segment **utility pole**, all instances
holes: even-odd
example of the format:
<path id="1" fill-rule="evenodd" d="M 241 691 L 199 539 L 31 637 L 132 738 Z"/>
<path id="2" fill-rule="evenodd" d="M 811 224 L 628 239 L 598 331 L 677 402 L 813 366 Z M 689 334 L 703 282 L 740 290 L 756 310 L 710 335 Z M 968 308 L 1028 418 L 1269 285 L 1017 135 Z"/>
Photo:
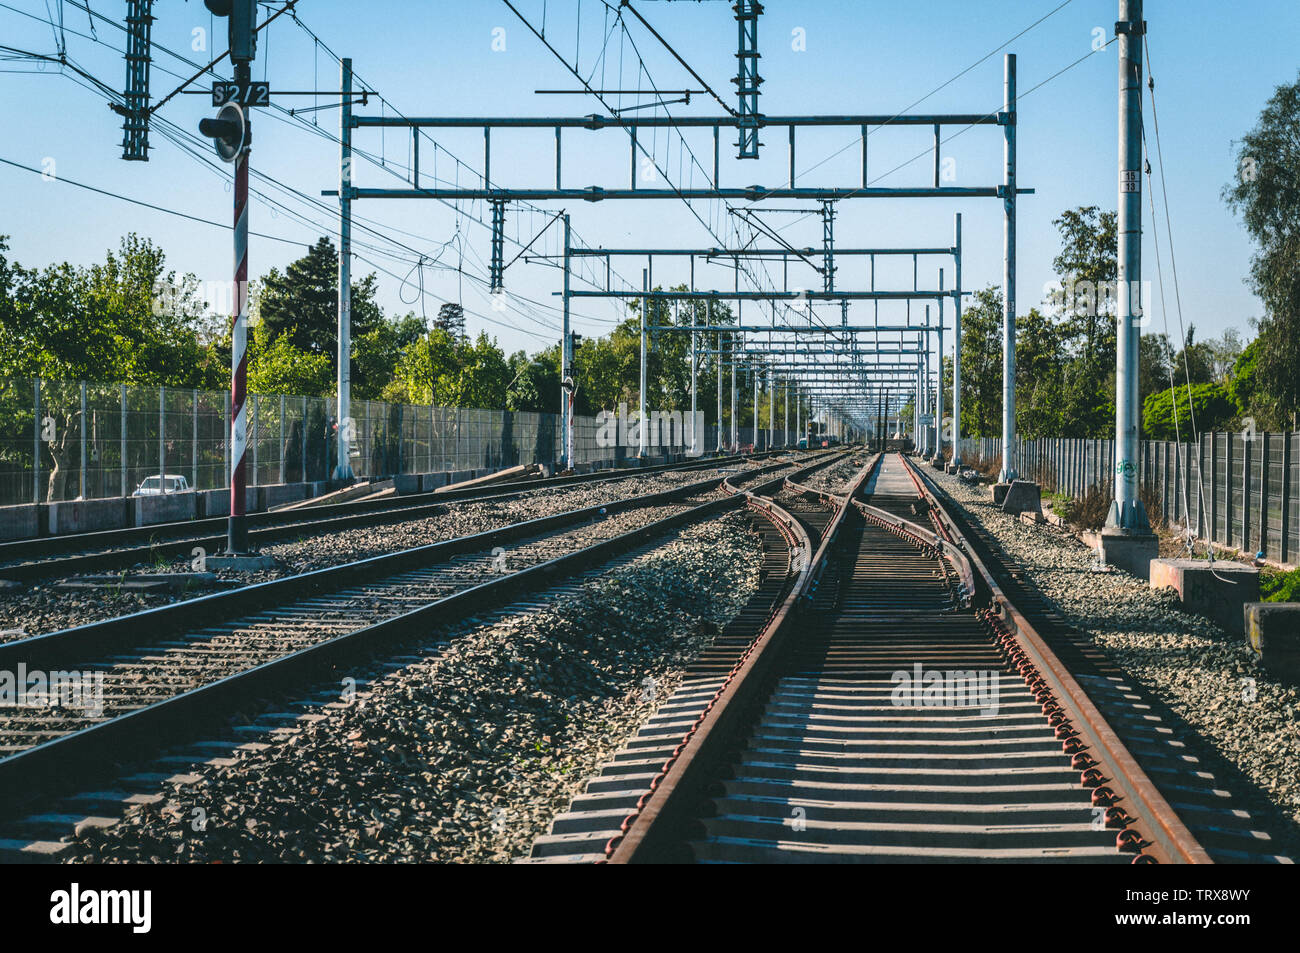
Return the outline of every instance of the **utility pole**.
<path id="1" fill-rule="evenodd" d="M 1141 298 L 1141 183 L 1142 149 L 1141 136 L 1142 54 L 1145 25 L 1141 0 L 1119 0 L 1119 20 L 1115 27 L 1118 38 L 1119 76 L 1118 131 L 1119 135 L 1118 190 L 1118 281 L 1116 391 L 1116 439 L 1114 498 L 1101 536 L 1106 559 L 1144 578 L 1149 576 L 1149 562 L 1156 554 L 1156 542 L 1139 496 L 1138 479 L 1139 345 L 1144 303 Z"/>
<path id="2" fill-rule="evenodd" d="M 962 462 L 960 453 L 961 423 L 960 409 L 961 389 L 961 320 L 962 313 L 961 280 L 961 212 L 955 214 L 954 232 L 955 304 L 952 409 L 953 428 L 952 433 L 953 446 L 952 461 L 953 466 L 960 466 Z"/>
<path id="3" fill-rule="evenodd" d="M 649 304 L 649 298 L 643 294 L 641 305 L 640 337 L 639 415 L 638 426 L 639 447 L 638 458 L 643 459 L 646 455 L 647 443 L 646 398 L 647 376 L 647 312 Z M 643 291 L 649 292 L 649 276 L 648 269 L 643 269 Z"/>
<path id="4" fill-rule="evenodd" d="M 1003 350 L 1003 409 L 1002 413 L 1003 459 L 998 483 L 1009 484 L 1016 479 L 1014 446 L 1015 442 L 1015 413 L 1016 219 L 1016 54 L 1006 54 L 1004 58 L 1004 99 L 1007 121 L 1004 127 L 1004 289 Z"/>
<path id="5" fill-rule="evenodd" d="M 356 432 L 350 409 L 351 293 L 350 285 L 352 156 L 351 102 L 353 79 L 351 58 L 342 58 L 341 64 L 340 173 L 339 199 L 340 203 L 340 238 L 338 274 L 337 383 L 336 429 L 337 433 L 337 460 L 333 479 L 340 481 L 351 481 L 354 476 L 350 462 L 351 442 Z"/>
<path id="6" fill-rule="evenodd" d="M 248 556 L 246 505 L 248 425 L 247 412 L 247 370 L 249 165 L 251 142 L 251 123 L 241 104 L 251 102 L 246 93 L 251 83 L 251 61 L 255 58 L 256 38 L 256 0 L 205 0 L 205 4 L 215 16 L 228 17 L 229 54 L 234 68 L 235 86 L 243 93 L 223 106 L 215 119 L 205 119 L 200 122 L 200 132 L 214 139 L 217 151 L 223 160 L 234 163 L 233 255 L 234 271 L 231 371 L 231 474 L 226 556 Z"/>
<path id="7" fill-rule="evenodd" d="M 731 391 L 730 446 L 734 452 L 738 447 L 737 398 L 737 377 L 738 369 L 735 354 L 735 341 L 733 332 L 730 349 L 731 365 L 730 381 Z"/>
<path id="8" fill-rule="evenodd" d="M 767 371 L 767 449 L 771 450 L 776 440 L 776 387 L 772 378 L 772 371 Z"/>
<path id="9" fill-rule="evenodd" d="M 716 451 L 721 454 L 724 449 L 723 408 L 723 341 L 722 332 L 718 332 L 716 336 L 717 385 L 716 390 L 717 416 L 717 432 Z"/>
<path id="10" fill-rule="evenodd" d="M 944 413 L 942 371 L 943 349 L 944 300 L 941 295 L 938 302 L 937 359 L 937 374 L 935 394 L 935 432 L 936 436 L 934 462 L 936 466 L 942 467 L 944 462 L 943 451 L 943 411 Z M 940 291 L 944 290 L 944 268 L 938 268 L 938 287 Z"/>
<path id="11" fill-rule="evenodd" d="M 783 382 L 783 400 L 784 422 L 783 432 L 784 436 L 783 443 L 784 448 L 790 446 L 789 419 L 789 410 L 790 382 L 787 380 Z"/>
<path id="12" fill-rule="evenodd" d="M 753 412 L 752 445 L 754 451 L 758 451 L 759 439 L 759 398 L 760 378 L 759 367 L 756 365 L 751 368 L 751 374 L 753 386 Z"/>
<path id="13" fill-rule="evenodd" d="M 693 329 L 691 333 L 691 354 L 690 358 L 691 376 L 691 456 L 697 456 L 702 453 L 701 436 L 697 431 L 698 407 L 698 365 L 697 332 Z M 694 329 L 695 320 L 692 312 L 691 322 Z"/>
<path id="14" fill-rule="evenodd" d="M 572 365 L 573 353 L 570 324 L 570 297 L 571 241 L 570 217 L 566 212 L 563 216 L 564 251 L 562 335 L 561 348 L 561 394 L 563 457 L 563 469 L 572 470 L 574 466 L 573 423 L 573 409 L 575 394 Z"/>

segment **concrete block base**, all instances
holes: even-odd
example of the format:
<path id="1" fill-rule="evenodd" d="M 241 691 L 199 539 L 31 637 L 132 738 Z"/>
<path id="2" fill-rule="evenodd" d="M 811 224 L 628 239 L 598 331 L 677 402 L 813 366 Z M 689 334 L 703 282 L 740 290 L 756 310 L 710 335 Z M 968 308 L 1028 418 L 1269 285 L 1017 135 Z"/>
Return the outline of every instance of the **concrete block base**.
<path id="1" fill-rule="evenodd" d="M 1151 561 L 1149 580 L 1150 588 L 1172 588 L 1176 590 L 1183 608 L 1206 615 L 1229 631 L 1239 635 L 1244 631 L 1244 607 L 1259 600 L 1259 572 L 1255 567 L 1240 563 L 1216 561 L 1213 565 L 1206 560 L 1157 558 Z"/>
<path id="2" fill-rule="evenodd" d="M 265 571 L 275 567 L 275 560 L 269 556 L 252 554 L 248 555 L 232 555 L 218 554 L 206 556 L 206 569 L 214 571 L 225 570 L 247 572 Z"/>
<path id="3" fill-rule="evenodd" d="M 1300 681 L 1300 603 L 1246 603 L 1243 608 L 1243 623 L 1247 640 L 1268 670 L 1282 680 L 1295 683 Z"/>
<path id="4" fill-rule="evenodd" d="M 955 465 L 950 464 L 945 468 L 947 475 L 957 475 L 959 468 Z"/>
<path id="5" fill-rule="evenodd" d="M 1158 539 L 1154 534 L 1138 535 L 1126 535 L 1101 533 L 1097 540 L 1106 564 L 1123 570 L 1141 579 L 1150 579 L 1151 563 L 1158 556 Z"/>
<path id="6" fill-rule="evenodd" d="M 1009 486 L 1001 505 L 1004 512 L 1014 515 L 1026 512 L 1036 514 L 1041 514 L 1041 494 L 1039 485 L 1035 482 L 1024 480 L 1014 480 Z"/>
<path id="7" fill-rule="evenodd" d="M 1009 492 L 1011 485 L 1007 483 L 997 483 L 992 485 L 991 490 L 993 504 L 1000 507 L 1003 506 Z"/>

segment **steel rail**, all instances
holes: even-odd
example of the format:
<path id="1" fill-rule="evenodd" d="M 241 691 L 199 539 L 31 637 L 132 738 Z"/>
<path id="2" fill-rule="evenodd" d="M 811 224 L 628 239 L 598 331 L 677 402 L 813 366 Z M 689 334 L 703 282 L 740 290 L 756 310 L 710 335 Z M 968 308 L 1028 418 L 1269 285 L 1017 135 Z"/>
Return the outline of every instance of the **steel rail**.
<path id="1" fill-rule="evenodd" d="M 276 692 L 288 681 L 326 674 L 351 657 L 370 655 L 404 637 L 461 619 L 488 606 L 497 606 L 628 551 L 675 528 L 745 505 L 748 495 L 738 491 L 576 551 L 451 594 L 410 611 L 331 638 L 223 678 L 0 759 L 0 816 L 28 809 L 36 797 L 50 797 L 91 784 L 125 760 L 138 758 L 208 725 L 220 723 L 239 705 Z M 138 641 L 141 617 L 166 617 L 175 625 L 199 613 L 207 621 L 210 617 L 197 604 L 213 605 L 214 597 L 205 597 L 63 632 L 0 645 L 0 666 L 19 663 L 48 668 L 93 642 L 95 649 L 110 651 L 130 638 Z M 355 584 L 357 567 L 368 566 L 369 576 L 379 564 L 389 569 L 416 560 L 427 563 L 433 552 L 451 553 L 443 543 L 308 574 L 318 582 L 343 578 Z M 645 504 L 670 501 L 721 483 L 709 480 L 688 486 L 619 502 Z M 507 527 L 517 537 L 581 521 L 546 517 Z M 455 551 L 479 551 L 502 539 L 502 529 L 454 540 Z M 261 590 L 253 609 L 283 594 L 299 595 L 302 590 L 276 585 L 305 578 L 294 577 L 248 588 Z M 787 468 L 791 463 L 779 462 L 742 475 L 748 479 L 763 472 Z M 560 515 L 565 517 L 597 515 L 599 506 Z M 835 461 L 813 461 L 806 469 L 817 470 Z M 252 599 L 235 599 L 238 606 L 248 608 Z"/>
<path id="2" fill-rule="evenodd" d="M 362 500 L 289 511 L 270 511 L 247 516 L 250 523 L 281 524 L 248 531 L 250 541 L 264 544 L 319 533 L 325 533 L 426 517 L 444 512 L 450 504 L 491 503 L 515 498 L 543 489 L 573 485 L 596 486 L 607 482 L 629 479 L 649 473 L 688 472 L 744 459 L 738 456 L 712 460 L 708 463 L 637 469 L 592 478 L 588 475 L 512 483 L 443 493 L 431 492 L 374 500 Z M 215 530 L 225 517 L 57 537 L 11 544 L 0 544 L 0 560 L 24 557 L 5 555 L 8 546 L 20 552 L 30 543 L 46 544 L 35 548 L 55 551 L 73 549 L 87 544 L 112 546 L 122 538 L 148 538 L 149 543 L 0 566 L 0 578 L 26 582 L 100 569 L 118 568 L 160 557 L 175 558 L 189 555 L 195 546 L 216 554 L 225 543 L 225 536 L 187 536 L 159 541 L 155 534 L 172 530 L 185 534 L 208 528 Z"/>
<path id="3" fill-rule="evenodd" d="M 1054 725 L 1074 768 L 1081 771 L 1081 785 L 1093 789 L 1093 804 L 1106 808 L 1106 826 L 1119 828 L 1118 842 L 1157 862 L 1209 864 L 1214 862 L 1161 793 L 1084 690 L 1029 621 L 1009 600 L 987 567 L 969 545 L 944 506 L 931 480 L 904 457 L 907 470 L 949 540 L 969 559 L 991 600 L 987 619 L 1029 686 L 1042 685 L 1035 695 Z"/>
<path id="4" fill-rule="evenodd" d="M 792 544 L 793 550 L 811 554 L 792 565 L 793 579 L 784 598 L 663 769 L 650 791 L 639 801 L 636 811 L 623 821 L 622 833 L 605 849 L 609 863 L 656 862 L 674 859 L 674 833 L 692 814 L 705 789 L 712 765 L 731 744 L 736 730 L 748 720 L 752 708 L 761 703 L 769 677 L 784 645 L 792 636 L 791 621 L 816 584 L 816 567 L 824 564 L 826 554 L 834 543 L 849 507 L 840 506 L 828 524 L 816 552 L 811 552 L 811 540 L 792 515 L 771 500 L 758 501 L 750 497 L 752 503 L 776 518 L 776 525 Z M 855 496 L 882 459 L 878 454 L 853 479 L 848 495 Z"/>

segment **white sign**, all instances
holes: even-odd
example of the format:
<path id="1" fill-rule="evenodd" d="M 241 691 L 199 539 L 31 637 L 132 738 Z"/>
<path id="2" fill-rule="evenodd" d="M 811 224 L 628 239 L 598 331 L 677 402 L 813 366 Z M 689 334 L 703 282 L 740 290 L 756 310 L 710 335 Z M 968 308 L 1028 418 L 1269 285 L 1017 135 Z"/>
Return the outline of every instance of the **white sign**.
<path id="1" fill-rule="evenodd" d="M 1120 172 L 1120 193 L 1136 193 L 1140 191 L 1140 173 L 1135 170 L 1125 170 Z"/>

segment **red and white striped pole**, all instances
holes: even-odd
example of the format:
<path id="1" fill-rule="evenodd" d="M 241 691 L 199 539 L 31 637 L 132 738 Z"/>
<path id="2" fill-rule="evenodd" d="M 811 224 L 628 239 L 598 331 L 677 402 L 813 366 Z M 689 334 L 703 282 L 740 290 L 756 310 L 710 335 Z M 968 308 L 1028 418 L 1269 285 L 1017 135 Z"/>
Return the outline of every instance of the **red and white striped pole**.
<path id="1" fill-rule="evenodd" d="M 246 406 L 248 287 L 248 225 L 249 141 L 251 137 L 246 131 L 245 145 L 235 162 L 234 215 L 234 310 L 232 334 L 232 376 L 231 491 L 227 549 L 230 554 L 248 553 L 246 517 L 246 470 L 247 430 Z"/>

